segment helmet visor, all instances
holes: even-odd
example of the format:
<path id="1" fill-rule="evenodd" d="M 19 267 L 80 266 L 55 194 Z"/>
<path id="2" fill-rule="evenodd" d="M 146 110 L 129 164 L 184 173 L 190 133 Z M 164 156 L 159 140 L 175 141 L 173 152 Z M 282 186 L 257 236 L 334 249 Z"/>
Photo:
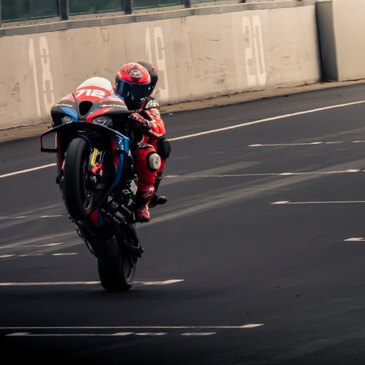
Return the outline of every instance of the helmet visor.
<path id="1" fill-rule="evenodd" d="M 122 97 L 125 101 L 140 102 L 142 102 L 148 95 L 150 84 L 151 83 L 142 84 L 138 84 L 132 83 L 122 80 L 119 79 L 117 83 L 117 88 L 116 93 Z"/>

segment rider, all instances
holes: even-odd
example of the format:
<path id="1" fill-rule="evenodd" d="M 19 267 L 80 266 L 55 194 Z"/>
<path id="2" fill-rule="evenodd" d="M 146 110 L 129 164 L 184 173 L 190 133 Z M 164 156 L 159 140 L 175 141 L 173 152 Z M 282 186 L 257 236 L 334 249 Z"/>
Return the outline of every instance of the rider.
<path id="1" fill-rule="evenodd" d="M 136 168 L 138 180 L 138 188 L 136 206 L 136 220 L 142 222 L 148 222 L 150 218 L 149 205 L 162 204 L 168 199 L 155 195 L 162 177 L 163 170 L 166 160 L 170 153 L 170 146 L 169 142 L 165 140 L 165 126 L 160 114 L 158 101 L 151 96 L 156 85 L 158 78 L 157 74 L 153 66 L 149 62 L 143 61 L 137 62 L 129 63 L 122 66 L 116 76 L 115 85 L 115 93 L 121 97 L 125 102 L 129 110 L 137 110 L 130 117 L 134 124 L 133 137 L 132 135 L 134 153 L 136 161 Z"/>

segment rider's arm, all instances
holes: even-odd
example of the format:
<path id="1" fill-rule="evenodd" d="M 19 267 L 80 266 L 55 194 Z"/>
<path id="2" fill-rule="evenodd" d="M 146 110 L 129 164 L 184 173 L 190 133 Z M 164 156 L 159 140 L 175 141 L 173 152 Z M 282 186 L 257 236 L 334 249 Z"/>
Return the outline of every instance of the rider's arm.
<path id="1" fill-rule="evenodd" d="M 164 123 L 157 108 L 153 108 L 151 109 L 145 110 L 140 113 L 134 113 L 129 117 L 134 123 L 134 127 L 139 130 L 144 134 L 151 137 L 158 139 L 164 136 L 165 132 L 165 128 Z"/>

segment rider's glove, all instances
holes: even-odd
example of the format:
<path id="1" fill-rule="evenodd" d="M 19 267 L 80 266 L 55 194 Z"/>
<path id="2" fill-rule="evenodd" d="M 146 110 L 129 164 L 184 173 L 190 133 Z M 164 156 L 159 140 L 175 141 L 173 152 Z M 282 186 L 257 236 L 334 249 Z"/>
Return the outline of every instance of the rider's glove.
<path id="1" fill-rule="evenodd" d="M 134 123 L 134 125 L 135 127 L 143 132 L 146 132 L 150 130 L 151 128 L 151 122 L 148 120 L 144 118 L 138 113 L 134 113 L 129 116 L 129 117 Z"/>

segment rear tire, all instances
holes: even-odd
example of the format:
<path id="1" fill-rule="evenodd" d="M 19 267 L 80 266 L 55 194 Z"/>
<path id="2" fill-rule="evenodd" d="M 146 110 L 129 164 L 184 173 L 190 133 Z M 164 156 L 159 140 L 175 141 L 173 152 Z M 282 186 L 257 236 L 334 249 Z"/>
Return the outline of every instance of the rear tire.
<path id="1" fill-rule="evenodd" d="M 128 253 L 124 252 L 119 252 L 117 256 L 113 257 L 98 257 L 98 267 L 99 275 L 102 287 L 107 291 L 128 291 L 133 284 L 135 275 L 136 267 L 136 259 L 133 259 L 132 255 Z"/>
<path id="2" fill-rule="evenodd" d="M 88 189 L 88 168 L 90 149 L 86 140 L 82 138 L 74 138 L 70 143 L 67 150 L 64 167 L 64 172 L 63 193 L 67 209 L 71 217 L 76 220 L 81 220 L 87 217 L 93 209 L 93 192 Z"/>

